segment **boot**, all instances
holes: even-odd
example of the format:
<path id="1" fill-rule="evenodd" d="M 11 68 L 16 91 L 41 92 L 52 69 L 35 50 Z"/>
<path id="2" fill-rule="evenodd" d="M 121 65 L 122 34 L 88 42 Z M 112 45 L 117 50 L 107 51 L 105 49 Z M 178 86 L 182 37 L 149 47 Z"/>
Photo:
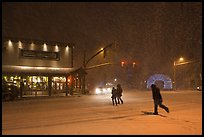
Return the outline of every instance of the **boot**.
<path id="1" fill-rule="evenodd" d="M 165 107 L 165 110 L 168 114 L 169 112 L 169 108 L 167 107 Z"/>
<path id="2" fill-rule="evenodd" d="M 123 100 L 121 98 L 121 102 L 123 105 Z"/>
<path id="3" fill-rule="evenodd" d="M 158 112 L 155 112 L 152 114 L 157 115 L 158 115 Z"/>

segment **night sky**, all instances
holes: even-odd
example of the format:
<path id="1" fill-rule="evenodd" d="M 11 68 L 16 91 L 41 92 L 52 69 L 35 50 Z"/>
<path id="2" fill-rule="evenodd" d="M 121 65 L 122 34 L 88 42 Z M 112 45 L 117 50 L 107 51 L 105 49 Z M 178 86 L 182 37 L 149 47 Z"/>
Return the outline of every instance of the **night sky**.
<path id="1" fill-rule="evenodd" d="M 141 3 L 137 2 L 129 3 L 124 2 L 120 3 L 113 3 L 109 2 L 105 3 L 94 2 L 60 3 L 49 2 L 41 3 L 34 3 L 30 2 L 24 3 L 13 3 L 2 3 L 2 37 L 12 37 L 28 39 L 35 39 L 45 41 L 54 41 L 75 43 L 74 54 L 74 67 L 81 67 L 83 60 L 83 54 L 85 50 L 88 59 L 102 47 L 114 42 L 117 43 L 115 47 L 110 49 L 105 59 L 96 58 L 96 59 L 89 63 L 93 65 L 102 61 L 110 59 L 119 66 L 121 60 L 125 60 L 128 62 L 137 61 L 136 80 L 140 81 L 156 73 L 162 73 L 171 76 L 173 61 L 182 56 L 188 60 L 202 60 L 202 2 L 189 2 L 185 3 L 179 2 L 175 3 L 171 2 L 149 3 L 151 2 Z M 88 78 L 91 82 L 99 72 L 106 72 L 114 73 L 114 76 L 119 76 L 116 69 L 119 67 L 104 67 L 96 69 L 89 70 Z M 104 74 L 104 73 L 97 76 L 99 82 Z"/>

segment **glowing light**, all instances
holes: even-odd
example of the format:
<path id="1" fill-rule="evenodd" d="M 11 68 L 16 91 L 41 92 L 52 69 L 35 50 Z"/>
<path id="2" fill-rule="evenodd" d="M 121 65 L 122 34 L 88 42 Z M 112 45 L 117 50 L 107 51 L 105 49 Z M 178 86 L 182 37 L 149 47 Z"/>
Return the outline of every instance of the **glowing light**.
<path id="1" fill-rule="evenodd" d="M 8 42 L 9 47 L 10 46 L 12 46 L 12 43 L 10 39 Z"/>
<path id="2" fill-rule="evenodd" d="M 43 45 L 43 51 L 47 51 L 47 49 L 48 51 L 47 46 L 45 42 Z"/>
<path id="3" fill-rule="evenodd" d="M 21 66 L 21 69 L 31 69 L 32 67 L 25 66 Z"/>
<path id="4" fill-rule="evenodd" d="M 110 88 L 96 88 L 95 90 L 95 94 L 111 94 L 112 88 L 108 87 Z"/>
<path id="5" fill-rule="evenodd" d="M 46 67 L 34 67 L 34 69 L 43 70 L 41 69 L 46 69 Z"/>
<path id="6" fill-rule="evenodd" d="M 133 67 L 135 67 L 136 63 L 134 61 L 133 63 Z"/>
<path id="7" fill-rule="evenodd" d="M 55 51 L 59 51 L 59 49 L 58 45 L 55 45 Z"/>
<path id="8" fill-rule="evenodd" d="M 68 52 L 69 47 L 67 45 L 65 48 L 66 53 L 67 52 Z"/>
<path id="9" fill-rule="evenodd" d="M 121 63 L 122 68 L 124 66 L 125 62 L 123 60 Z"/>
<path id="10" fill-rule="evenodd" d="M 31 50 L 34 50 L 34 45 L 36 45 L 32 42 L 30 46 L 31 46 Z"/>
<path id="11" fill-rule="evenodd" d="M 180 60 L 178 61 L 183 61 L 185 59 L 182 57 L 178 59 Z"/>
<path id="12" fill-rule="evenodd" d="M 59 70 L 59 68 L 49 68 L 47 69 L 55 70 Z"/>
<path id="13" fill-rule="evenodd" d="M 20 41 L 18 42 L 19 48 L 22 48 L 22 42 Z"/>
<path id="14" fill-rule="evenodd" d="M 98 88 L 96 88 L 95 91 L 96 94 L 101 94 L 101 90 Z"/>

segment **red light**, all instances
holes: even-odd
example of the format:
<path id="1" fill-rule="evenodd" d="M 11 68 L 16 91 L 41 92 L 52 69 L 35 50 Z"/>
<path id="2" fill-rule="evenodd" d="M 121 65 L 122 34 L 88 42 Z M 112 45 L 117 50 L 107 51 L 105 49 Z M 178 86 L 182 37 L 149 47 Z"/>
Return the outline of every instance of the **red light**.
<path id="1" fill-rule="evenodd" d="M 123 60 L 121 63 L 122 68 L 124 66 L 125 62 Z"/>
<path id="2" fill-rule="evenodd" d="M 133 67 L 135 67 L 136 63 L 134 61 L 133 63 Z"/>

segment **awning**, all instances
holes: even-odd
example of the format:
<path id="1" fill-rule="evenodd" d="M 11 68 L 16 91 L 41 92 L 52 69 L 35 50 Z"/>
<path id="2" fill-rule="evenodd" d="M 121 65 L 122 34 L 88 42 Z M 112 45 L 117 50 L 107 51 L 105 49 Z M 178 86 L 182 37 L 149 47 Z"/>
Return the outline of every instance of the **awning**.
<path id="1" fill-rule="evenodd" d="M 7 65 L 3 65 L 2 68 L 2 74 L 8 74 L 25 75 L 50 75 L 55 76 L 68 75 L 72 73 L 73 72 L 74 72 L 80 68 L 62 68 L 46 67 L 39 67 L 35 66 L 37 67 L 25 66 L 15 66 Z"/>

